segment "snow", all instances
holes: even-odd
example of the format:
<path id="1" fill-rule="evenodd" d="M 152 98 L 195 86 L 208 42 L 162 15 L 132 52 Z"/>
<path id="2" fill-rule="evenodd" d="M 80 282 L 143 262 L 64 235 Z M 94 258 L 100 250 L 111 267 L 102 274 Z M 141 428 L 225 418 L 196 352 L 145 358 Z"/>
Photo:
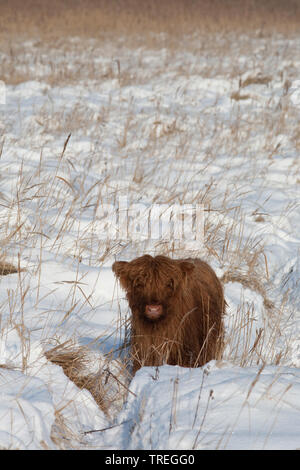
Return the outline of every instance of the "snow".
<path id="1" fill-rule="evenodd" d="M 237 41 L 229 38 L 226 51 L 221 58 L 208 40 L 208 54 L 200 55 L 195 37 L 186 41 L 187 49 L 154 49 L 107 42 L 101 47 L 92 39 L 82 46 L 80 41 L 65 39 L 65 50 L 48 47 L 49 66 L 34 59 L 35 41 L 25 41 L 23 58 L 15 67 L 26 72 L 30 79 L 18 84 L 5 84 L 5 101 L 0 99 L 0 241 L 6 260 L 23 269 L 18 273 L 0 277 L 0 448 L 19 449 L 300 449 L 300 234 L 299 81 L 299 65 L 289 53 L 300 48 L 299 38 L 244 38 Z M 208 260 L 225 283 L 225 294 L 228 306 L 225 322 L 227 340 L 223 361 L 213 361 L 198 370 L 165 365 L 158 368 L 142 368 L 131 381 L 121 366 L 118 350 L 126 335 L 128 306 L 110 268 L 115 259 L 129 259 L 147 252 L 199 256 Z M 180 204 L 204 204 L 205 211 L 205 241 L 190 253 L 187 241 L 172 245 L 172 240 L 147 239 L 142 217 L 155 204 Z M 86 348 L 83 375 L 99 376 L 99 381 L 112 401 L 108 412 L 96 403 L 92 392 L 73 383 L 60 366 L 47 359 L 45 353 L 53 348 L 71 342 L 74 348 Z M 79 79 L 50 81 L 54 63 L 59 71 L 68 58 L 70 71 L 82 66 Z M 124 197 L 132 213 L 127 234 L 116 226 L 123 216 L 118 206 Z M 270 76 L 268 84 L 254 83 L 239 89 L 240 80 Z M 102 77 L 86 73 L 85 51 Z M 233 100 L 236 90 L 249 99 Z M 219 47 L 224 39 L 216 37 Z M 292 85 L 286 89 L 287 77 Z"/>
<path id="2" fill-rule="evenodd" d="M 143 448 L 147 441 L 147 449 L 210 449 L 213 443 L 215 449 L 295 449 L 299 444 L 300 423 L 298 415 L 293 412 L 298 406 L 298 397 L 300 382 L 300 372 L 292 368 L 284 368 L 280 371 L 272 366 L 267 366 L 261 371 L 256 368 L 246 368 L 232 367 L 232 364 L 217 364 L 212 361 L 202 369 L 187 370 L 179 367 L 163 366 L 156 372 L 154 368 L 144 368 L 138 372 L 131 385 L 131 389 L 139 399 L 131 396 L 122 415 L 123 422 L 128 421 L 127 427 L 131 427 L 131 437 L 125 448 L 134 449 Z M 136 417 L 139 412 L 140 419 L 136 423 Z"/>
<path id="3" fill-rule="evenodd" d="M 33 377 L 29 377 L 17 371 L 7 370 L 0 375 L 1 387 L 1 402 L 0 409 L 1 423 L 0 432 L 1 446 L 9 448 L 29 449 L 33 450 L 39 448 L 52 448 L 54 447 L 50 437 L 51 427 L 54 421 L 54 407 L 51 395 L 47 388 L 46 384 L 41 380 Z"/>

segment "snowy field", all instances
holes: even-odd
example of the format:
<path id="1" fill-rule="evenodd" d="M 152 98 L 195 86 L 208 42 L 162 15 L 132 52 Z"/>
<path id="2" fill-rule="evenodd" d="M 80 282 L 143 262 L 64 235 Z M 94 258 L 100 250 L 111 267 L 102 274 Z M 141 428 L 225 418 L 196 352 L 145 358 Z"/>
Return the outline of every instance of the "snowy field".
<path id="1" fill-rule="evenodd" d="M 1 263 L 11 263 L 18 272 L 0 276 L 0 449 L 300 449 L 300 80 L 300 39 L 256 34 L 251 37 L 230 35 L 187 37 L 180 44 L 160 48 L 157 41 L 128 46 L 126 40 L 102 41 L 73 38 L 47 42 L 32 40 L 16 42 L 0 50 L 0 223 Z M 132 380 L 125 368 L 126 351 L 122 345 L 128 334 L 128 306 L 110 268 L 115 259 L 131 259 L 144 253 L 165 254 L 176 258 L 191 254 L 207 260 L 223 280 L 228 307 L 225 319 L 226 343 L 223 361 L 213 361 L 198 370 L 175 367 L 142 368 Z M 202 204 L 205 212 L 203 241 L 192 248 L 186 240 L 151 238 L 142 231 L 145 215 L 153 205 Z M 126 200 L 128 234 L 120 238 L 114 228 L 121 221 L 120 197 Z M 66 356 L 79 357 L 72 370 Z M 70 366 L 65 374 L 63 364 Z"/>

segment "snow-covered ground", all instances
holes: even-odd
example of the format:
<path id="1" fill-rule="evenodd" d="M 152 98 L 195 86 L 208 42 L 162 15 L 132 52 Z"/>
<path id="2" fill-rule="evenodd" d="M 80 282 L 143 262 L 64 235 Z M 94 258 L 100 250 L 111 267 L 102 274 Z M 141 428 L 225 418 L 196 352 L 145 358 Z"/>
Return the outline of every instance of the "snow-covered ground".
<path id="1" fill-rule="evenodd" d="M 99 43 L 95 40 L 66 39 L 50 45 L 33 40 L 15 45 L 14 54 L 0 50 L 0 61 L 11 74 L 5 81 L 0 102 L 0 254 L 22 271 L 0 277 L 0 448 L 39 449 L 79 448 L 125 449 L 300 449 L 300 114 L 300 38 L 225 36 L 212 38 L 186 38 L 180 47 L 160 48 L 144 45 L 128 48 L 125 41 Z M 110 268 L 115 259 L 129 259 L 147 252 L 180 257 L 187 254 L 206 258 L 224 281 L 228 310 L 225 318 L 226 344 L 223 361 L 209 363 L 204 368 L 191 370 L 172 366 L 141 369 L 130 383 L 124 371 L 115 375 L 121 360 L 117 351 L 126 335 L 127 304 Z M 141 227 L 152 206 L 203 203 L 205 214 L 203 243 L 189 245 L 188 240 L 150 238 Z M 99 374 L 108 397 L 115 391 L 113 401 L 104 413 L 88 390 L 78 388 L 64 373 L 62 367 L 46 359 L 45 352 L 64 343 L 86 351 L 84 373 Z M 129 210 L 127 234 L 121 224 L 124 200 Z M 103 378 L 100 367 L 116 371 Z"/>

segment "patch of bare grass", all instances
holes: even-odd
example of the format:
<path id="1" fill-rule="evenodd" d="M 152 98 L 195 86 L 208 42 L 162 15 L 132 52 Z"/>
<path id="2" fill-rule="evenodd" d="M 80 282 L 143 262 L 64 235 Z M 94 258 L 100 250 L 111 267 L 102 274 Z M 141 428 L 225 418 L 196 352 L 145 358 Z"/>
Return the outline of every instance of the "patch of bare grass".
<path id="1" fill-rule="evenodd" d="M 258 76 L 250 76 L 245 79 L 246 80 L 241 80 L 240 84 L 240 88 L 244 88 L 251 85 L 267 85 L 272 81 L 272 77 L 268 76 L 256 75 Z"/>
<path id="2" fill-rule="evenodd" d="M 232 99 L 236 101 L 247 100 L 251 98 L 251 96 L 247 94 L 241 94 L 240 91 L 236 91 L 231 94 L 231 99 Z"/>
<path id="3" fill-rule="evenodd" d="M 111 419 L 122 407 L 125 399 L 129 390 L 128 388 L 130 375 L 125 366 L 120 360 L 113 359 L 110 354 L 106 357 L 95 354 L 87 347 L 75 346 L 70 340 L 55 347 L 45 352 L 46 358 L 53 363 L 62 367 L 65 374 L 78 388 L 88 390 L 91 394 L 101 410 Z"/>
<path id="4" fill-rule="evenodd" d="M 8 275 L 9 274 L 16 273 L 18 272 L 18 268 L 11 264 L 0 260 L 0 276 Z"/>
<path id="5" fill-rule="evenodd" d="M 65 35 L 98 37 L 108 33 L 119 34 L 144 34 L 148 31 L 161 32 L 169 32 L 175 35 L 179 33 L 229 31 L 260 30 L 261 34 L 268 31 L 277 30 L 287 32 L 296 31 L 299 23 L 300 10 L 299 1 L 289 0 L 283 3 L 279 0 L 268 0 L 264 2 L 257 0 L 212 0 L 208 2 L 204 0 L 172 0 L 161 2 L 157 0 L 128 0 L 124 1 L 116 0 L 73 0 L 45 2 L 41 0 L 30 0 L 25 3 L 20 0 L 13 0 L 9 2 L 2 2 L 0 13 L 0 29 L 2 37 L 14 33 L 30 36 L 36 35 L 49 36 Z"/>

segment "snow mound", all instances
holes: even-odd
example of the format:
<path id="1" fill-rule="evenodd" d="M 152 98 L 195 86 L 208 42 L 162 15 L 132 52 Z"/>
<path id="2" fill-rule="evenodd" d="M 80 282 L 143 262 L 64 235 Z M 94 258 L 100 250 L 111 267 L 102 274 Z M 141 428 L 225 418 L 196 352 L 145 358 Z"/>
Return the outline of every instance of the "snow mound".
<path id="1" fill-rule="evenodd" d="M 131 384 L 127 407 L 120 418 L 120 422 L 127 426 L 127 433 L 123 432 L 125 449 L 166 449 L 171 450 L 184 449 L 292 449 L 299 447 L 300 423 L 300 411 L 298 405 L 298 399 L 300 391 L 300 372 L 296 369 L 285 367 L 279 368 L 271 366 L 242 368 L 233 366 L 229 363 L 220 363 L 212 361 L 201 369 L 188 369 L 166 365 L 159 368 L 142 368 L 136 375 Z"/>

